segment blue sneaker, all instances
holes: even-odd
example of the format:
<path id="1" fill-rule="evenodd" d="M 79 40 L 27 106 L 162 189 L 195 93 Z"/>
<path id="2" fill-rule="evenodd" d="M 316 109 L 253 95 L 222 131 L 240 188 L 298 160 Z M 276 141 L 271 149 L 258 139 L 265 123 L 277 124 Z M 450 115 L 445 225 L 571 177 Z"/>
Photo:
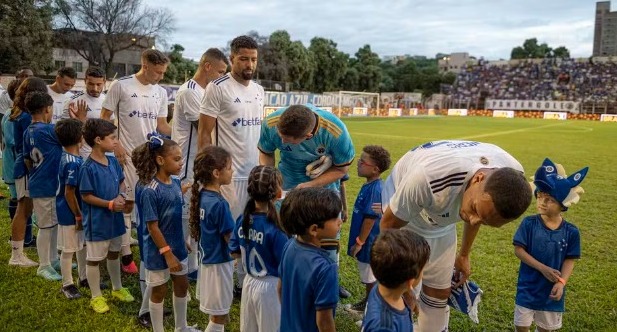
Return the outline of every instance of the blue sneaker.
<path id="1" fill-rule="evenodd" d="M 483 292 L 474 282 L 468 281 L 458 287 L 451 290 L 451 294 L 448 300 L 448 305 L 461 312 L 468 315 L 473 322 L 477 324 L 479 323 L 478 316 L 478 304 L 480 303 Z M 455 284 L 454 279 L 452 284 Z"/>
<path id="2" fill-rule="evenodd" d="M 61 271 L 60 260 L 55 260 L 53 261 L 52 261 L 51 265 L 55 271 L 59 272 Z M 77 264 L 76 263 L 72 263 L 71 267 L 72 269 L 76 269 L 77 268 Z"/>
<path id="3" fill-rule="evenodd" d="M 48 265 L 48 266 L 43 267 L 39 267 L 37 271 L 37 275 L 51 281 L 58 281 L 62 280 L 62 276 L 56 272 L 56 270 L 52 267 Z"/>

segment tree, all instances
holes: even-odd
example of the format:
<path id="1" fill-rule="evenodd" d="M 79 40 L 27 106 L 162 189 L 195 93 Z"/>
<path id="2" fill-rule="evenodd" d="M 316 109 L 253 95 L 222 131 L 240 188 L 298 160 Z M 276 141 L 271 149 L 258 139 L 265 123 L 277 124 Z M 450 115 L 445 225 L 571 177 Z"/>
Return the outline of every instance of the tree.
<path id="1" fill-rule="evenodd" d="M 570 58 L 570 54 L 568 49 L 564 46 L 559 46 L 553 50 L 553 56 L 556 58 Z"/>
<path id="2" fill-rule="evenodd" d="M 337 49 L 337 44 L 331 40 L 320 37 L 314 37 L 310 43 L 309 50 L 312 54 L 315 61 L 315 69 L 312 88 L 313 91 L 319 93 L 327 91 L 334 91 L 340 88 L 339 82 L 346 72 L 349 56 Z"/>
<path id="3" fill-rule="evenodd" d="M 48 1 L 26 0 L 18 1 L 0 0 L 0 72 L 8 72 L 13 73 L 22 67 L 26 66 L 36 71 L 42 70 L 49 71 L 53 70 L 52 55 L 52 9 Z"/>
<path id="4" fill-rule="evenodd" d="M 358 89 L 362 91 L 373 92 L 378 92 L 380 84 L 382 80 L 382 72 L 380 66 L 381 61 L 378 55 L 372 51 L 370 45 L 365 45 L 356 52 L 355 57 L 356 58 L 351 65 L 356 69 L 358 77 Z"/>
<path id="5" fill-rule="evenodd" d="M 184 58 L 182 52 L 185 50 L 184 47 L 178 44 L 173 44 L 168 55 L 170 60 L 163 82 L 167 83 L 171 83 L 180 84 L 184 82 L 194 75 L 197 69 L 198 65 L 194 60 Z"/>
<path id="6" fill-rule="evenodd" d="M 156 38 L 161 39 L 173 30 L 174 18 L 171 11 L 143 6 L 141 0 L 54 0 L 59 17 L 58 22 L 61 33 L 57 34 L 59 43 L 63 46 L 74 50 L 91 64 L 101 66 L 106 69 L 108 76 L 112 75 L 114 59 L 118 52 L 129 49 L 145 49 L 153 46 Z"/>
<path id="7" fill-rule="evenodd" d="M 543 58 L 560 57 L 569 57 L 569 50 L 565 46 L 561 46 L 554 50 L 545 43 L 539 44 L 537 38 L 532 38 L 524 41 L 523 46 L 518 46 L 512 49 L 511 55 L 511 59 Z"/>

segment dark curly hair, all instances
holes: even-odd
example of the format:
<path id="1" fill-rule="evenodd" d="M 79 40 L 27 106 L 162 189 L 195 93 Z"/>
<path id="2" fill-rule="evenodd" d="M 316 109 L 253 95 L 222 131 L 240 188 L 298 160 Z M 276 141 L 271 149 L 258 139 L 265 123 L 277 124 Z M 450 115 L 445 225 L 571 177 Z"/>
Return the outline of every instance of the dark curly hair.
<path id="1" fill-rule="evenodd" d="M 381 146 L 375 145 L 368 145 L 363 148 L 363 152 L 367 154 L 379 169 L 380 173 L 385 172 L 390 167 L 391 163 L 390 153 L 386 149 Z"/>
<path id="2" fill-rule="evenodd" d="M 195 240 L 199 240 L 200 236 L 200 229 L 199 202 L 201 189 L 214 181 L 213 170 L 223 170 L 231 160 L 231 154 L 222 148 L 217 146 L 207 146 L 198 153 L 195 159 L 193 168 L 194 172 L 194 182 L 192 186 L 192 194 L 190 208 L 190 218 L 189 222 L 191 235 Z"/>
<path id="3" fill-rule="evenodd" d="M 17 89 L 13 103 L 13 107 L 10 115 L 10 119 L 14 120 L 23 112 L 28 112 L 25 103 L 26 95 L 31 92 L 36 91 L 47 93 L 47 85 L 44 80 L 36 77 L 29 77 L 23 80 L 23 81 Z"/>
<path id="4" fill-rule="evenodd" d="M 521 172 L 509 167 L 505 167 L 497 169 L 488 176 L 483 190 L 490 195 L 493 201 L 495 208 L 503 219 L 510 220 L 514 220 L 524 213 L 531 203 L 532 197 L 532 192 L 529 184 Z"/>
<path id="5" fill-rule="evenodd" d="M 29 92 L 26 96 L 25 101 L 25 105 L 28 112 L 32 115 L 43 113 L 46 107 L 51 107 L 54 102 L 52 97 L 46 92 L 36 91 L 32 91 L 34 92 Z"/>
<path id="6" fill-rule="evenodd" d="M 256 202 L 268 202 L 268 220 L 274 222 L 278 227 L 282 229 L 280 225 L 279 217 L 274 204 L 282 184 L 282 178 L 281 174 L 276 168 L 269 166 L 256 166 L 251 171 L 249 177 L 247 190 L 249 195 L 249 199 L 243 213 L 242 227 L 245 238 L 248 238 L 249 230 L 251 227 L 251 214 L 255 212 L 256 206 Z"/>
<path id="7" fill-rule="evenodd" d="M 337 192 L 326 188 L 304 188 L 291 190 L 283 201 L 280 212 L 281 223 L 285 232 L 289 235 L 305 235 L 308 228 L 315 223 L 319 228 L 323 228 L 326 221 L 336 218 L 340 215 L 342 208 L 342 202 Z"/>
<path id="8" fill-rule="evenodd" d="M 251 37 L 249 36 L 243 35 L 237 37 L 232 40 L 230 46 L 232 55 L 233 54 L 237 54 L 241 48 L 250 49 L 258 49 L 258 45 L 256 41 Z"/>
<path id="9" fill-rule="evenodd" d="M 170 150 L 179 145 L 174 141 L 169 139 L 161 138 L 163 142 L 163 145 L 157 148 L 151 148 L 149 142 L 144 143 L 133 150 L 131 157 L 133 164 L 135 167 L 140 183 L 144 185 L 150 183 L 158 171 L 159 167 L 156 161 L 157 156 L 166 156 Z"/>

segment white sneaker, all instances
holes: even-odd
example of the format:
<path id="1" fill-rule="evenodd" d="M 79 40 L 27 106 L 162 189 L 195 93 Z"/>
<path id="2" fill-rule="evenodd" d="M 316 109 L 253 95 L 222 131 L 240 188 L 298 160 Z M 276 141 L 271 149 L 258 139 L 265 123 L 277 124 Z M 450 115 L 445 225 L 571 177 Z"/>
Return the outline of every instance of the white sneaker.
<path id="1" fill-rule="evenodd" d="M 9 261 L 9 265 L 15 266 L 26 267 L 33 267 L 38 266 L 38 263 L 31 260 L 24 254 L 21 254 L 16 257 L 12 255 L 10 260 Z"/>
<path id="2" fill-rule="evenodd" d="M 187 326 L 183 328 L 179 329 L 177 328 L 176 327 L 175 332 L 202 332 L 201 330 L 197 328 L 197 325 L 193 326 Z"/>
<path id="3" fill-rule="evenodd" d="M 138 240 L 132 237 L 130 239 L 130 246 L 137 246 L 139 244 Z"/>

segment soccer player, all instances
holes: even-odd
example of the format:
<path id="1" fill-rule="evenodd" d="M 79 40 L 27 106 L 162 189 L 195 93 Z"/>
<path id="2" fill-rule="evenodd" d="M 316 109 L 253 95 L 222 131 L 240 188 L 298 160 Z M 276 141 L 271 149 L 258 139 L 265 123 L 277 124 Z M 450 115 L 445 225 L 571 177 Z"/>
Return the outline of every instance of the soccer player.
<path id="1" fill-rule="evenodd" d="M 79 92 L 75 94 L 66 101 L 63 107 L 63 118 L 74 117 L 78 117 L 78 111 L 85 116 L 79 119 L 84 122 L 89 118 L 100 118 L 103 102 L 105 98 L 105 94 L 103 91 L 105 87 L 105 72 L 99 67 L 92 66 L 87 69 L 85 73 L 85 92 Z M 91 148 L 84 142 L 81 146 L 79 153 L 85 160 L 91 152 Z"/>
<path id="2" fill-rule="evenodd" d="M 135 197 L 134 191 L 137 180 L 136 171 L 130 157 L 133 149 L 147 141 L 147 134 L 157 131 L 167 136 L 171 135 L 171 129 L 166 119 L 168 98 L 166 90 L 157 84 L 163 78 L 169 62 L 167 56 L 158 50 L 148 49 L 141 54 L 141 67 L 138 73 L 117 79 L 111 84 L 104 101 L 100 118 L 110 120 L 113 113 L 118 121 L 118 128 L 117 132 L 119 143 L 115 150 L 115 154 L 119 162 L 123 167 L 126 178 L 126 196 L 125 225 L 130 231 L 133 217 L 132 213 Z M 122 268 L 125 273 L 135 274 L 139 273 L 133 260 L 130 248 L 131 237 L 129 231 L 123 236 L 122 251 Z"/>
<path id="3" fill-rule="evenodd" d="M 406 227 L 425 238 L 431 247 L 431 254 L 425 270 L 420 294 L 418 323 L 420 331 L 440 331 L 447 329 L 449 316 L 447 302 L 452 285 L 452 269 L 455 268 L 455 279 L 459 281 L 456 287 L 467 279 L 471 272 L 469 257 L 472 245 L 481 224 L 494 227 L 499 227 L 519 217 L 531 203 L 531 191 L 523 173 L 523 167 L 514 157 L 495 145 L 470 141 L 434 141 L 419 146 L 406 153 L 395 165 L 382 190 L 382 203 L 385 210 L 379 226 L 383 229 Z M 464 223 L 462 245 L 456 256 L 456 222 L 462 219 Z"/>
<path id="4" fill-rule="evenodd" d="M 54 83 L 48 86 L 48 94 L 54 99 L 52 124 L 63 118 L 68 118 L 68 114 L 63 114 L 64 106 L 65 102 L 74 94 L 71 91 L 75 84 L 77 75 L 75 70 L 70 67 L 63 67 L 58 70 Z"/>
<path id="5" fill-rule="evenodd" d="M 537 331 L 543 332 L 556 330 L 562 328 L 562 317 L 565 310 L 565 287 L 572 274 L 575 262 L 581 255 L 580 233 L 577 227 L 563 218 L 561 213 L 580 200 L 580 194 L 584 192 L 580 186 L 588 171 L 588 166 L 567 177 L 562 167 L 546 158 L 541 167 L 535 172 L 534 181 L 538 214 L 525 217 L 521 223 L 514 237 L 515 254 L 521 261 L 518 278 L 514 322 L 517 332 L 530 332 L 531 323 L 535 321 Z"/>
<path id="6" fill-rule="evenodd" d="M 180 146 L 183 158 L 183 168 L 179 176 L 181 181 L 190 185 L 193 181 L 193 168 L 195 157 L 197 153 L 197 137 L 200 105 L 207 85 L 212 81 L 224 75 L 227 69 L 228 61 L 223 52 L 215 48 L 210 48 L 202 55 L 195 75 L 179 88 L 176 96 L 171 138 Z M 190 239 L 188 228 L 189 212 L 191 192 L 187 191 L 184 195 L 184 202 L 182 212 L 183 228 L 186 241 L 191 244 L 191 250 L 188 261 L 190 278 L 196 280 L 197 262 L 197 250 L 196 241 Z"/>

